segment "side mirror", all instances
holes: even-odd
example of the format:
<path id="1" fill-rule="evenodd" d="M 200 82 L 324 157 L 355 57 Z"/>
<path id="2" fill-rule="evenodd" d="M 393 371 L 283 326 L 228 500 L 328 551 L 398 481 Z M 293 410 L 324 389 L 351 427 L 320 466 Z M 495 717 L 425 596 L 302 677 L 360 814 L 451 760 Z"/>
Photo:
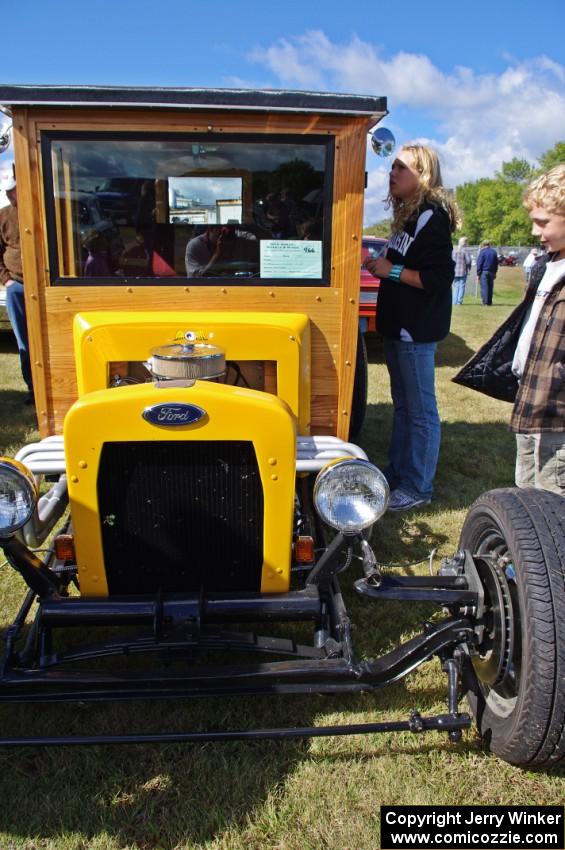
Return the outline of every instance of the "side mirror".
<path id="1" fill-rule="evenodd" d="M 5 129 L 0 135 L 0 154 L 4 153 L 10 145 L 10 132 L 13 126 L 11 125 Z"/>
<path id="2" fill-rule="evenodd" d="M 371 135 L 371 145 L 374 152 L 381 157 L 387 157 L 392 155 L 396 145 L 396 141 L 394 136 L 391 131 L 383 127 L 384 128 L 377 128 Z"/>

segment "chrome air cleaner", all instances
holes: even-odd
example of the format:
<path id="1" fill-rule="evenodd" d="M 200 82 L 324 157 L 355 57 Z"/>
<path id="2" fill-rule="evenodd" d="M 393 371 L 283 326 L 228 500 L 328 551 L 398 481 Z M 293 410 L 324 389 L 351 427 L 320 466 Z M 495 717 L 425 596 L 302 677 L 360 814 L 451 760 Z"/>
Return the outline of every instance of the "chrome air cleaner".
<path id="1" fill-rule="evenodd" d="M 222 377 L 225 372 L 225 352 L 217 346 L 206 343 L 190 343 L 186 342 L 160 346 L 152 349 L 150 361 L 151 371 L 154 379 L 161 381 L 176 380 L 212 380 Z"/>

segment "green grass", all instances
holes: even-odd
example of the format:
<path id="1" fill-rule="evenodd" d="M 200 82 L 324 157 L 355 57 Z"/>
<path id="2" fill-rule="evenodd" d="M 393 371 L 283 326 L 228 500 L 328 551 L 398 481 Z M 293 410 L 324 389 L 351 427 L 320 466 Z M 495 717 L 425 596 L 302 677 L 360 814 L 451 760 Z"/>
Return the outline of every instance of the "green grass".
<path id="1" fill-rule="evenodd" d="M 23 403 L 27 393 L 27 389 L 21 377 L 20 364 L 15 341 L 11 332 L 0 332 L 0 454 L 12 455 L 20 446 L 37 438 L 36 422 L 35 413 L 32 406 L 27 406 Z"/>
<path id="2" fill-rule="evenodd" d="M 496 759 L 483 749 L 473 729 L 455 746 L 439 733 L 363 736 L 295 741 L 145 747 L 1 750 L 0 850 L 187 850 L 191 848 L 295 850 L 372 850 L 379 847 L 379 805 L 384 804 L 563 804 L 565 785 L 562 772 L 545 773 L 519 770 Z M 471 295 L 455 312 L 451 334 L 438 351 L 437 386 L 443 424 L 443 439 L 434 503 L 424 510 L 403 516 L 385 516 L 374 531 L 373 543 L 381 561 L 404 564 L 425 558 L 434 547 L 440 557 L 456 551 L 460 527 L 469 504 L 484 490 L 513 483 L 514 439 L 507 429 L 510 407 L 450 383 L 454 372 L 492 331 L 521 297 L 521 270 L 503 269 L 496 282 L 494 307 L 482 308 Z M 360 722 L 406 718 L 412 707 L 428 713 L 445 711 L 445 680 L 436 660 L 389 689 L 365 696 L 233 699 L 194 702 L 80 706 L 1 707 L 2 733 L 34 735 L 42 733 L 196 728 L 228 728 Z M 405 603 L 375 604 L 352 595 L 348 574 L 342 580 L 360 654 L 376 655 L 412 634 L 430 613 L 426 606 Z M 377 340 L 370 340 L 370 407 L 360 441 L 374 461 L 381 464 L 386 457 L 391 415 L 387 376 Z M 5 404 L 0 409 L 1 441 L 12 446 L 30 438 L 34 422 L 24 407 L 15 354 L 3 350 L 0 363 Z M 5 622 L 22 585 L 16 575 L 3 570 L 0 587 Z M 351 569 L 351 579 L 358 577 L 358 568 Z"/>

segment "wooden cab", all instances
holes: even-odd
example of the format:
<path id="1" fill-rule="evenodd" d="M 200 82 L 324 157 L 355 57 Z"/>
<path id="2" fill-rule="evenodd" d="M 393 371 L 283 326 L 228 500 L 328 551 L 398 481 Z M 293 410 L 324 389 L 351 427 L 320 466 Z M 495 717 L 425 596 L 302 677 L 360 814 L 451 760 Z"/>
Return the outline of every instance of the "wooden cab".
<path id="1" fill-rule="evenodd" d="M 359 283 L 367 131 L 387 113 L 385 98 L 332 94 L 278 91 L 0 86 L 0 107 L 12 118 L 26 301 L 39 428 L 43 437 L 61 433 L 65 414 L 78 395 L 73 338 L 74 316 L 98 311 L 132 313 L 282 313 L 307 315 L 311 327 L 310 421 L 303 426 L 312 433 L 349 437 L 358 333 Z M 272 375 L 260 377 L 268 392 Z"/>

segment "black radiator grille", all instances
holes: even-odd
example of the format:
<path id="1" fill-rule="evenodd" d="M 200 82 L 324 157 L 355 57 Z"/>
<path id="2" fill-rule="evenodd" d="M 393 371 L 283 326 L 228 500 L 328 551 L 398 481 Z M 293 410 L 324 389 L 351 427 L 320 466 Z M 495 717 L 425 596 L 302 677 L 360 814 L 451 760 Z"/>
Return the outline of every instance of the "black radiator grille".
<path id="1" fill-rule="evenodd" d="M 259 591 L 263 553 L 263 492 L 253 443 L 241 441 L 167 441 L 163 442 L 108 442 L 102 448 L 97 487 L 105 566 L 110 594 L 216 591 Z"/>

